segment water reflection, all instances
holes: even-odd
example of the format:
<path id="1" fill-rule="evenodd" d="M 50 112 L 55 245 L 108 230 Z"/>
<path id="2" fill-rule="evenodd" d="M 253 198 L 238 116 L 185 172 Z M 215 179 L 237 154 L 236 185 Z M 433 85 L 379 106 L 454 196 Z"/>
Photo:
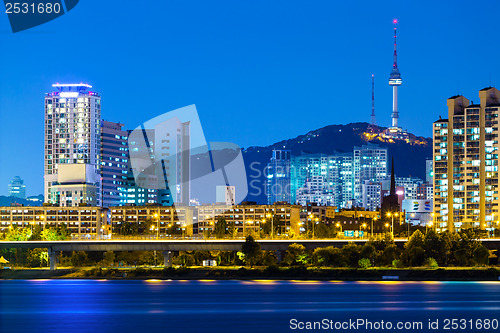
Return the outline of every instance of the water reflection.
<path id="1" fill-rule="evenodd" d="M 0 281 L 0 332 L 145 332 L 149 331 L 168 332 L 222 332 L 231 331 L 252 332 L 259 331 L 288 332 L 290 318 L 310 321 L 328 319 L 414 320 L 428 321 L 437 318 L 496 318 L 500 310 L 500 282 L 405 282 L 393 281 L 371 282 L 315 281 L 277 281 L 273 280 L 227 281 L 206 280 L 194 281 L 150 280 L 142 281 L 74 280 L 10 280 Z"/>

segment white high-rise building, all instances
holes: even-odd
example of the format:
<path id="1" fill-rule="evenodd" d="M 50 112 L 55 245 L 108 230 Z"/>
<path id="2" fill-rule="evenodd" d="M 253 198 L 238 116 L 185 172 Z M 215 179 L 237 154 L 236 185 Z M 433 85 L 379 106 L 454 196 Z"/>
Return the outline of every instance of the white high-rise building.
<path id="1" fill-rule="evenodd" d="M 235 186 L 216 186 L 216 204 L 224 204 L 228 206 L 232 206 L 235 205 Z"/>
<path id="2" fill-rule="evenodd" d="M 94 205 L 100 205 L 101 190 L 100 173 L 101 131 L 100 127 L 101 117 L 101 98 L 98 93 L 88 90 L 93 87 L 84 83 L 72 84 L 57 84 L 51 85 L 57 90 L 46 94 L 45 99 L 45 147 L 44 186 L 45 202 L 51 203 L 62 206 L 76 206 L 82 203 Z M 84 164 L 84 168 L 73 168 L 65 169 L 65 177 L 58 177 L 59 164 Z"/>
<path id="3" fill-rule="evenodd" d="M 306 202 L 314 202 L 320 205 L 332 205 L 341 208 L 348 208 L 352 205 L 354 180 L 353 177 L 353 155 L 350 153 L 335 153 L 334 155 L 316 154 L 307 154 L 291 158 L 291 200 L 293 203 Z"/>
<path id="4" fill-rule="evenodd" d="M 367 210 L 371 211 L 375 211 L 380 208 L 381 204 L 381 183 L 376 183 L 368 181 L 370 180 L 365 180 L 362 185 L 362 206 Z"/>
<path id="5" fill-rule="evenodd" d="M 388 176 L 387 171 L 387 158 L 388 152 L 387 148 L 382 148 L 377 145 L 369 144 L 358 147 L 354 147 L 354 161 L 353 165 L 354 179 L 354 198 L 357 204 L 362 204 L 363 200 L 363 195 L 362 186 L 366 180 L 367 181 L 377 183 L 386 180 Z"/>

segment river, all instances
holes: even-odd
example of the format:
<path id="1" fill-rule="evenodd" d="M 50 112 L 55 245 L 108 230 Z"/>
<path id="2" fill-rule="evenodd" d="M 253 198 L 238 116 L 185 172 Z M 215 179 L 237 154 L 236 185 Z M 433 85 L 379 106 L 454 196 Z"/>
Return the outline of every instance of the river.
<path id="1" fill-rule="evenodd" d="M 4 280 L 0 282 L 0 332 L 10 333 L 19 332 L 138 332 L 280 332 L 315 331 L 305 329 L 317 327 L 317 331 L 358 332 L 498 332 L 500 316 L 500 282 L 353 282 L 331 281 L 284 281 L 262 280 L 249 281 L 177 280 L 173 281 L 153 280 Z M 485 329 L 488 321 L 491 328 Z"/>

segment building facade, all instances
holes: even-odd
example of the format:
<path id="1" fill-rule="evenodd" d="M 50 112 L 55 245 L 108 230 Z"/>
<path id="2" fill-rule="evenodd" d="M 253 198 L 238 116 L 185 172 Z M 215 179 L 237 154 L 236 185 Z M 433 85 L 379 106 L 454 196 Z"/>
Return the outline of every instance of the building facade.
<path id="1" fill-rule="evenodd" d="M 26 206 L 14 206 L 12 207 L 0 207 L 0 232 L 5 233 L 11 227 L 28 228 L 37 225 L 43 228 L 54 228 L 64 224 L 68 229 L 72 238 L 85 239 L 94 239 L 103 236 L 107 233 L 105 220 L 106 210 L 99 207 L 64 207 L 44 206 L 40 207 Z"/>
<path id="2" fill-rule="evenodd" d="M 332 205 L 341 208 L 347 208 L 352 206 L 353 200 L 354 172 L 353 174 L 353 155 L 349 153 L 337 153 L 332 155 L 318 154 L 305 154 L 300 156 L 292 157 L 291 162 L 291 197 L 292 203 L 300 203 L 313 202 L 322 205 Z"/>
<path id="3" fill-rule="evenodd" d="M 191 175 L 190 162 L 191 153 L 190 148 L 190 122 L 182 122 L 175 117 L 145 129 L 139 128 L 129 132 L 129 156 L 131 175 L 134 179 L 134 187 L 156 191 L 157 201 L 161 206 L 188 205 L 190 200 L 190 179 Z"/>
<path id="4" fill-rule="evenodd" d="M 102 203 L 103 207 L 114 206 L 118 206 L 127 203 L 127 192 L 128 184 L 127 180 L 128 170 L 128 132 L 122 129 L 123 124 L 106 121 L 101 121 L 101 163 Z"/>
<path id="5" fill-rule="evenodd" d="M 225 185 L 227 186 L 216 186 L 216 204 L 234 205 L 236 200 L 235 195 L 235 190 L 236 190 L 235 186 L 229 186 Z"/>
<path id="6" fill-rule="evenodd" d="M 418 197 L 418 189 L 424 182 L 422 179 L 414 177 L 395 177 L 396 186 L 398 187 L 402 187 L 403 189 L 404 199 L 417 199 Z"/>
<path id="7" fill-rule="evenodd" d="M 472 104 L 464 96 L 453 96 L 447 100 L 448 110 L 448 119 L 441 119 L 433 123 L 434 148 L 433 152 L 434 188 L 434 212 L 438 230 L 458 231 L 462 229 L 470 228 L 491 229 L 499 218 L 498 211 L 499 202 L 498 185 L 498 158 L 499 140 L 498 119 L 500 112 L 500 91 L 490 87 L 479 91 L 480 104 Z"/>
<path id="8" fill-rule="evenodd" d="M 369 211 L 376 211 L 380 208 L 382 199 L 381 192 L 381 187 L 382 187 L 381 183 L 371 182 L 367 180 L 362 183 L 362 207 Z"/>
<path id="9" fill-rule="evenodd" d="M 115 238 L 121 236 L 122 226 L 126 223 L 135 224 L 139 226 L 143 225 L 147 225 L 147 230 L 143 230 L 143 234 L 148 234 L 154 237 L 164 238 L 167 237 L 189 237 L 193 235 L 193 207 L 187 206 L 167 207 L 155 205 L 145 205 L 141 206 L 132 206 L 110 207 L 111 225 L 111 229 L 112 233 Z"/>
<path id="10" fill-rule="evenodd" d="M 98 93 L 90 91 L 91 85 L 81 84 L 56 84 L 52 86 L 58 90 L 45 95 L 45 152 L 44 175 L 44 197 L 46 202 L 58 205 L 64 205 L 68 203 L 60 201 L 61 197 L 72 197 L 71 204 L 75 206 L 81 203 L 95 205 L 101 205 L 100 159 L 101 153 L 101 98 Z M 71 172 L 67 169 L 67 173 L 72 173 L 71 177 L 78 178 L 77 182 L 63 184 L 63 180 L 58 177 L 60 165 L 72 165 L 79 164 L 89 166 L 84 168 L 73 168 Z M 71 185 L 71 190 L 63 189 L 64 185 Z M 84 192 L 93 196 L 83 195 Z M 95 197 L 93 192 L 95 187 Z"/>
<path id="11" fill-rule="evenodd" d="M 267 186 L 266 190 L 267 196 L 267 203 L 272 204 L 275 202 L 285 202 L 292 203 L 291 186 L 291 150 L 273 150 L 271 159 L 266 172 L 267 180 Z"/>
<path id="12" fill-rule="evenodd" d="M 358 147 L 354 147 L 353 171 L 354 177 L 354 199 L 357 204 L 361 205 L 363 201 L 362 190 L 362 186 L 365 181 L 376 183 L 386 180 L 388 176 L 387 169 L 387 163 L 388 153 L 387 148 L 382 148 L 377 145 L 369 144 Z"/>
<path id="13" fill-rule="evenodd" d="M 234 226 L 237 237 L 244 237 L 253 233 L 258 234 L 263 227 L 263 223 L 270 223 L 271 219 L 278 221 L 279 225 L 274 227 L 278 230 L 276 236 L 281 234 L 285 235 L 298 235 L 300 232 L 300 213 L 301 207 L 297 205 L 292 205 L 284 203 L 278 203 L 271 205 L 243 204 L 234 206 L 218 205 L 203 205 L 197 207 L 196 222 L 195 228 L 200 236 L 208 231 L 213 232 L 217 219 L 224 218 L 228 224 Z"/>
<path id="14" fill-rule="evenodd" d="M 8 186 L 8 196 L 24 199 L 26 198 L 26 188 L 24 182 L 19 176 L 15 176 L 11 181 Z"/>

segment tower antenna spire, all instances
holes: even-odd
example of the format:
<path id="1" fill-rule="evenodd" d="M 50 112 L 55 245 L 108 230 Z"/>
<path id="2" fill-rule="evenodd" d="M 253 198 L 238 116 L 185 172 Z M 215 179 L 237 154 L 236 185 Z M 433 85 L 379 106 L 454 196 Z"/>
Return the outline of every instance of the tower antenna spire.
<path id="1" fill-rule="evenodd" d="M 393 69 L 398 69 L 397 62 L 397 28 L 396 24 L 398 23 L 397 19 L 395 19 L 393 20 L 394 28 L 394 47 L 393 64 Z"/>
<path id="2" fill-rule="evenodd" d="M 372 106 L 371 119 L 369 127 L 369 131 L 374 133 L 377 127 L 376 123 L 375 108 L 374 88 L 374 74 L 372 74 Z"/>

